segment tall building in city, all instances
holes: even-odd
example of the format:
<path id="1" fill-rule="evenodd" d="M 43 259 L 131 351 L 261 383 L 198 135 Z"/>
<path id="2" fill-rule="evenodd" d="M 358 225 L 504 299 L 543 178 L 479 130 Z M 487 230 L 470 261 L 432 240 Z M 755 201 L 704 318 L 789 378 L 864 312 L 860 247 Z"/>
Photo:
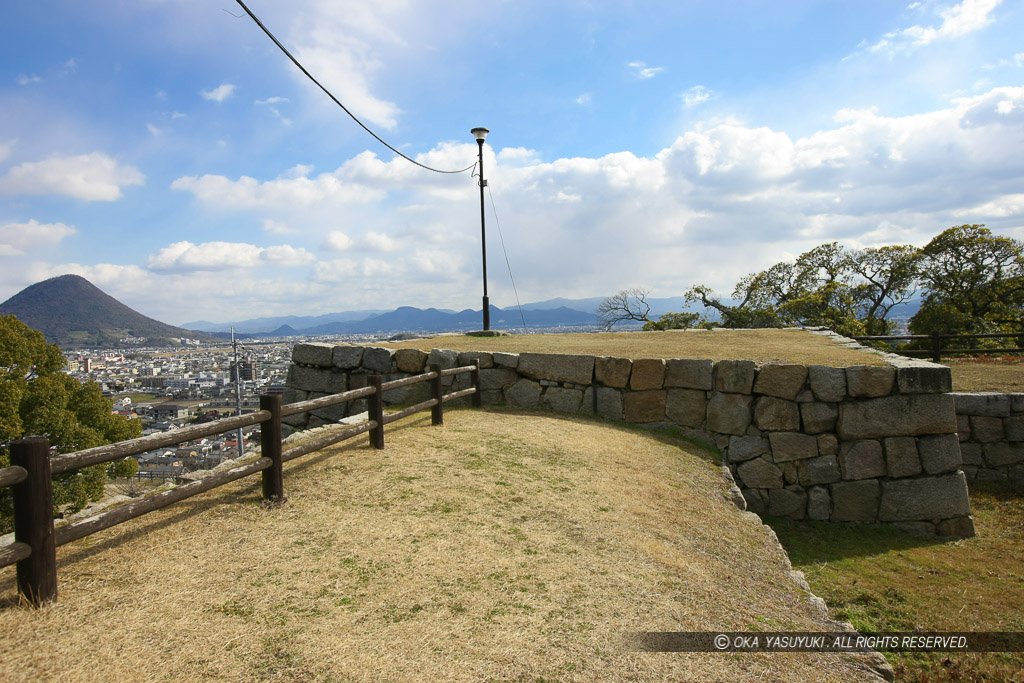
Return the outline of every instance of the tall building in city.
<path id="1" fill-rule="evenodd" d="M 255 382 L 257 378 L 257 365 L 255 361 L 249 359 L 240 361 L 237 365 L 237 369 L 239 373 L 239 380 L 249 382 Z M 231 380 L 234 381 L 236 369 L 235 365 L 232 365 L 231 372 Z"/>

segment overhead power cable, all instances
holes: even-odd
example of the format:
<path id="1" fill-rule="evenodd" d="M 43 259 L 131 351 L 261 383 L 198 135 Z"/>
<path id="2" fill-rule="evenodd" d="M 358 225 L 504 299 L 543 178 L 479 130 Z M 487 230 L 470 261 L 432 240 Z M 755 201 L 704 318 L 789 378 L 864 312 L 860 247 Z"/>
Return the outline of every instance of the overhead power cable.
<path id="1" fill-rule="evenodd" d="M 315 78 L 309 72 L 283 45 L 250 9 L 240 0 L 235 0 L 241 7 L 275 44 L 302 72 L 305 76 L 317 86 L 361 127 L 379 142 L 396 154 L 419 167 L 438 173 L 449 174 L 455 174 L 467 171 L 474 167 L 475 163 L 462 169 L 456 170 L 443 170 L 430 167 L 415 160 L 402 153 L 379 136 L 363 123 L 347 108 L 324 86 Z"/>
<path id="2" fill-rule="evenodd" d="M 496 226 L 498 230 L 499 236 L 511 283 L 512 283 L 514 294 L 523 324 L 524 334 L 527 330 L 527 327 L 522 307 L 520 303 L 517 290 L 512 273 L 509 260 L 505 246 L 496 208 L 489 183 L 487 189 L 494 216 Z"/>

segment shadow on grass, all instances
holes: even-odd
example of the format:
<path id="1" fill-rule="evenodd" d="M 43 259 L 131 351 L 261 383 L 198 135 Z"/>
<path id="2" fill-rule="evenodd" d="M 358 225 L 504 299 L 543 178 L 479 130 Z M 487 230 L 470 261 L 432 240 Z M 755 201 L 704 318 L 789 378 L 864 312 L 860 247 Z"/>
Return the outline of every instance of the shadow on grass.
<path id="1" fill-rule="evenodd" d="M 956 541 L 956 537 L 924 536 L 904 532 L 888 526 L 863 524 L 805 521 L 795 521 L 784 518 L 765 516 L 763 521 L 773 529 L 795 565 L 803 565 L 815 562 L 833 562 L 849 558 L 874 556 L 890 552 L 945 544 Z"/>

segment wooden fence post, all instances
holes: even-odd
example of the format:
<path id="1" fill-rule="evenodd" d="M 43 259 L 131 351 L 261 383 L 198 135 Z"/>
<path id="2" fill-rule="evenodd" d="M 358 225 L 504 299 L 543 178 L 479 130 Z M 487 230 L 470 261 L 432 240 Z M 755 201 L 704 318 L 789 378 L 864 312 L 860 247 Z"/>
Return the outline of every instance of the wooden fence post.
<path id="1" fill-rule="evenodd" d="M 932 361 L 936 363 L 939 363 L 941 359 L 941 343 L 939 333 L 938 331 L 931 331 L 931 339 Z"/>
<path id="2" fill-rule="evenodd" d="M 53 494 L 48 439 L 40 437 L 33 437 L 14 441 L 10 444 L 11 464 L 25 469 L 28 474 L 27 479 L 13 487 L 13 497 L 15 524 L 15 540 L 31 546 L 31 556 L 17 563 L 16 575 L 19 592 L 37 607 L 57 599 L 57 585 L 53 512 Z"/>
<path id="3" fill-rule="evenodd" d="M 481 407 L 482 403 L 480 375 L 480 361 L 478 359 L 474 361 L 474 368 L 471 372 L 471 384 L 477 390 L 472 394 L 471 403 L 472 407 Z"/>
<path id="4" fill-rule="evenodd" d="M 262 471 L 262 493 L 265 500 L 271 503 L 280 503 L 284 501 L 283 480 L 281 404 L 282 395 L 269 395 L 265 394 L 260 396 L 260 410 L 270 411 L 271 415 L 268 420 L 260 424 L 262 457 L 269 457 L 272 462 L 271 466 Z"/>
<path id="5" fill-rule="evenodd" d="M 443 391 L 441 371 L 441 364 L 431 364 L 430 371 L 436 375 L 430 382 L 432 397 L 436 400 L 436 404 L 431 408 L 432 418 L 432 425 L 443 425 L 443 407 L 442 403 L 443 397 Z"/>
<path id="6" fill-rule="evenodd" d="M 384 449 L 384 443 L 383 400 L 383 392 L 382 387 L 383 381 L 381 375 L 373 375 L 368 378 L 368 384 L 376 389 L 374 394 L 369 397 L 368 406 L 368 418 L 373 421 L 376 421 L 377 425 L 374 429 L 369 432 L 370 444 L 377 449 Z"/>

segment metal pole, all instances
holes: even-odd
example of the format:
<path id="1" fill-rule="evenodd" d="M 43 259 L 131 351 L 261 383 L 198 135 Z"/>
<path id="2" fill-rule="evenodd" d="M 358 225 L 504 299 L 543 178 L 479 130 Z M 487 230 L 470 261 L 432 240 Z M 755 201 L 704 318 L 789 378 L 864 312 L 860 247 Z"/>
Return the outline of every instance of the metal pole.
<path id="1" fill-rule="evenodd" d="M 241 415 L 242 402 L 240 384 L 240 370 L 238 358 L 237 345 L 234 335 L 234 330 L 231 326 L 232 338 L 232 343 L 234 354 L 234 366 L 236 399 L 236 415 Z M 240 426 L 236 432 L 238 458 L 244 454 L 243 435 L 242 429 Z"/>
<path id="2" fill-rule="evenodd" d="M 479 153 L 479 175 L 481 218 L 481 229 L 483 284 L 483 331 L 490 331 L 489 308 L 489 303 L 487 283 L 486 246 L 485 223 L 485 208 L 484 189 L 486 185 L 483 168 L 483 150 L 484 140 L 478 139 Z"/>

